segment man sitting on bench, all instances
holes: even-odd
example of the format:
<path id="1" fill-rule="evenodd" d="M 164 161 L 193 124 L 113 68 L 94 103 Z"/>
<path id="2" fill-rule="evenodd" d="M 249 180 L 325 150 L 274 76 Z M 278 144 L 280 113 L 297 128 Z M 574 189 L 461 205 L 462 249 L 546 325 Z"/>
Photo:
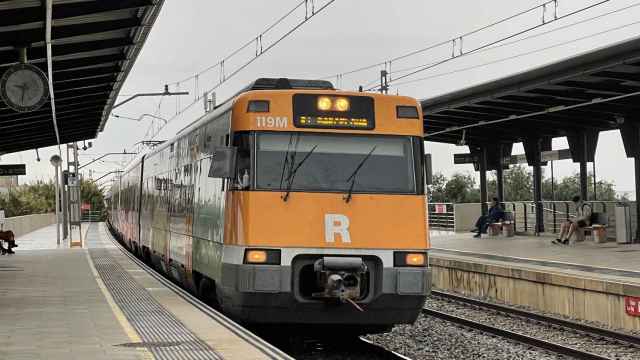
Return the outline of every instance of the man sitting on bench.
<path id="1" fill-rule="evenodd" d="M 10 254 L 14 254 L 15 253 L 12 249 L 19 246 L 15 243 L 15 238 L 14 233 L 10 230 L 6 231 L 0 231 L 0 255 Z M 7 248 L 6 249 L 1 245 L 4 240 L 7 244 Z"/>
<path id="2" fill-rule="evenodd" d="M 484 216 L 480 216 L 476 223 L 477 234 L 473 236 L 476 238 L 480 238 L 482 233 L 486 233 L 487 229 L 490 224 L 498 222 L 504 220 L 505 216 L 504 211 L 499 203 L 498 199 L 495 196 L 492 200 L 491 208 L 489 208 L 488 215 Z"/>
<path id="3" fill-rule="evenodd" d="M 552 242 L 558 244 L 568 245 L 570 237 L 579 229 L 590 226 L 591 216 L 591 206 L 583 201 L 580 196 L 574 196 L 572 199 L 576 209 L 576 215 L 574 219 L 569 219 L 561 225 L 560 237 Z"/>

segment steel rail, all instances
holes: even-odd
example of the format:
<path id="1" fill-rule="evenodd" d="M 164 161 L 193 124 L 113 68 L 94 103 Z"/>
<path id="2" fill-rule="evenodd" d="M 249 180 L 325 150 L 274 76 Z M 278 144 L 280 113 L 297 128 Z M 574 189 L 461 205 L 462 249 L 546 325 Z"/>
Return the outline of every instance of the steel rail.
<path id="1" fill-rule="evenodd" d="M 510 314 L 541 322 L 552 324 L 578 331 L 626 342 L 635 345 L 640 346 L 640 337 L 616 331 L 568 320 L 515 308 L 509 306 L 491 303 L 476 299 L 439 291 L 432 291 L 432 295 L 442 298 L 456 301 L 501 312 Z"/>
<path id="2" fill-rule="evenodd" d="M 121 244 L 114 237 L 109 226 L 105 222 L 105 230 L 109 238 L 118 249 L 133 262 L 155 279 L 178 296 L 202 312 L 208 317 L 251 345 L 261 352 L 268 358 L 274 360 L 294 360 L 291 357 L 251 332 L 205 304 L 194 296 L 157 272 L 130 252 Z"/>
<path id="3" fill-rule="evenodd" d="M 377 353 L 378 355 L 382 355 L 386 359 L 410 360 L 410 358 L 396 352 L 389 350 L 362 337 L 359 337 L 360 342 L 360 346 L 361 346 L 365 349 L 369 348 L 371 353 Z"/>
<path id="4" fill-rule="evenodd" d="M 466 327 L 495 335 L 524 344 L 532 346 L 566 356 L 570 356 L 577 359 L 596 360 L 609 360 L 609 358 L 599 355 L 554 343 L 543 340 L 489 325 L 435 310 L 426 308 L 422 310 L 423 314 L 441 319 L 449 322 L 458 324 Z"/>

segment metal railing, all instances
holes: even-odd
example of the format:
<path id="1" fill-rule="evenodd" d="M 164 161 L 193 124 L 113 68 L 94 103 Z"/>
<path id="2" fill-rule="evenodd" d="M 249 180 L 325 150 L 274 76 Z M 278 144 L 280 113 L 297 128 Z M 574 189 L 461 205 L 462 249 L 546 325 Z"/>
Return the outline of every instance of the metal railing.
<path id="1" fill-rule="evenodd" d="M 428 218 L 429 228 L 432 229 L 446 230 L 453 231 L 455 224 L 455 215 L 454 204 L 450 203 L 428 203 Z"/>
<path id="2" fill-rule="evenodd" d="M 576 212 L 575 205 L 569 201 L 542 201 L 544 227 L 545 233 L 556 233 L 560 232 L 561 224 L 574 216 Z M 531 201 L 526 201 L 522 202 L 504 202 L 505 211 L 510 211 L 514 214 L 515 228 L 516 232 L 523 233 L 535 233 L 537 219 L 535 202 Z M 593 212 L 601 213 L 606 215 L 608 220 L 607 235 L 610 238 L 615 238 L 615 221 L 615 206 L 621 202 L 613 201 L 587 201 Z M 638 224 L 633 223 L 634 230 Z M 630 207 L 635 210 L 635 205 Z M 632 216 L 633 222 L 636 216 Z M 631 205 L 635 203 L 630 202 Z"/>
<path id="3" fill-rule="evenodd" d="M 98 211 L 84 210 L 81 214 L 81 221 L 84 222 L 100 222 L 104 220 L 104 215 L 102 211 Z"/>

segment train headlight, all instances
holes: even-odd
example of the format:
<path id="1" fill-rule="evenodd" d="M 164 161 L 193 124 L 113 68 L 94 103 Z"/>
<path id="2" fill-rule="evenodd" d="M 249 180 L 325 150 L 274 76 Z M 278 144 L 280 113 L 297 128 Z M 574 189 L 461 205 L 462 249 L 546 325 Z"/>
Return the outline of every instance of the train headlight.
<path id="1" fill-rule="evenodd" d="M 424 252 L 394 252 L 394 266 L 399 267 L 426 267 L 428 262 L 427 258 L 427 254 Z"/>
<path id="2" fill-rule="evenodd" d="M 281 256 L 280 254 L 280 250 L 268 249 L 245 249 L 244 264 L 252 264 L 275 265 L 280 265 L 280 260 Z"/>
<path id="3" fill-rule="evenodd" d="M 350 107 L 350 103 L 348 99 L 346 98 L 337 98 L 335 101 L 335 110 L 338 111 L 348 111 Z"/>
<path id="4" fill-rule="evenodd" d="M 317 102 L 317 106 L 319 110 L 324 111 L 330 111 L 333 106 L 333 104 L 331 98 L 326 96 L 322 96 L 318 98 Z"/>

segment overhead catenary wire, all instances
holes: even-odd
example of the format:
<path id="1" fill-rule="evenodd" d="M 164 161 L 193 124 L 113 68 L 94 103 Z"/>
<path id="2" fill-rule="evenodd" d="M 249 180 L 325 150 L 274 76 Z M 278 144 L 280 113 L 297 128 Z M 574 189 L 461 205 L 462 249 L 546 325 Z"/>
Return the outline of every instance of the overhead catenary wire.
<path id="1" fill-rule="evenodd" d="M 246 68 L 263 55 L 287 38 L 306 23 L 336 1 L 337 0 L 327 0 L 320 6 L 316 6 L 321 0 L 303 0 L 298 2 L 295 6 L 268 26 L 260 33 L 212 65 L 197 73 L 181 80 L 167 85 L 179 87 L 187 81 L 198 79 L 204 74 L 218 68 L 220 72 L 220 76 L 217 83 L 208 89 L 202 94 L 198 93 L 192 102 L 181 108 L 178 102 L 176 102 L 176 111 L 174 115 L 169 118 L 170 122 L 188 110 L 204 98 L 205 94 L 209 94 L 217 89 Z M 277 26 L 282 23 L 295 12 L 305 6 L 304 18 L 295 24 L 272 42 L 265 46 L 264 37 Z M 255 55 L 233 70 L 227 71 L 228 67 L 227 64 L 230 59 L 248 48 L 255 43 L 256 46 Z M 152 138 L 163 129 L 166 124 L 158 128 L 158 132 L 150 137 Z"/>
<path id="2" fill-rule="evenodd" d="M 557 11 L 559 0 L 551 0 L 538 5 L 518 12 L 470 31 L 430 45 L 390 58 L 386 60 L 363 66 L 348 71 L 326 76 L 316 78 L 324 80 L 338 79 L 342 80 L 345 76 L 350 75 L 380 67 L 390 68 L 393 63 L 439 48 L 449 44 L 453 47 L 451 57 L 445 60 L 435 61 L 387 73 L 391 76 L 387 84 L 391 85 L 402 78 L 412 75 L 413 74 L 397 75 L 403 72 L 412 70 L 416 72 L 424 71 L 423 67 L 434 67 L 451 60 L 499 43 L 510 39 L 565 18 L 572 16 L 609 2 L 611 0 L 603 0 L 578 9 L 566 14 L 559 16 Z M 539 9 L 543 10 L 541 22 L 533 27 L 528 28 L 484 45 L 469 51 L 464 51 L 463 41 L 465 38 L 509 21 L 531 13 Z M 380 86 L 369 86 L 380 82 L 379 76 L 376 79 L 367 83 L 363 86 L 367 91 L 378 90 Z M 550 5 L 553 5 L 553 18 L 546 20 L 546 11 Z"/>
<path id="3" fill-rule="evenodd" d="M 429 76 L 416 79 L 413 79 L 402 82 L 396 83 L 395 86 L 400 86 L 427 80 L 443 76 L 450 75 L 487 66 L 533 54 L 541 52 L 587 39 L 605 34 L 610 32 L 617 31 L 632 26 L 640 24 L 640 21 L 636 21 L 618 26 L 612 28 L 576 38 L 533 50 L 506 57 L 483 63 L 457 69 L 451 71 L 434 74 Z"/>
<path id="4" fill-rule="evenodd" d="M 537 29 L 557 21 L 583 12 L 610 1 L 611 0 L 605 0 L 598 2 L 560 16 L 556 16 L 552 21 L 544 21 L 538 24 L 528 28 L 497 39 L 463 52 L 462 48 L 459 55 L 454 54 L 450 57 L 445 58 L 441 60 L 422 66 L 415 70 L 403 75 L 394 78 L 393 81 L 389 81 L 389 85 L 394 85 L 394 83 L 398 81 L 443 64 L 463 56 L 476 53 L 481 50 L 487 48 Z M 369 91 L 378 89 L 380 87 L 375 87 L 367 89 Z"/>
<path id="5" fill-rule="evenodd" d="M 475 55 L 518 43 L 536 38 L 556 32 L 564 30 L 609 16 L 617 14 L 640 6 L 640 2 L 629 5 L 601 14 L 553 29 L 524 37 L 522 38 L 497 44 L 477 51 L 472 54 Z M 489 65 L 523 56 L 542 51 L 572 42 L 582 40 L 580 39 L 575 39 L 568 42 L 557 44 L 540 49 L 508 57 L 485 63 L 470 66 L 454 70 L 434 74 L 424 77 L 394 83 L 395 87 L 427 80 L 443 76 L 449 75 Z M 407 67 L 393 71 L 390 75 L 395 76 L 399 74 L 426 66 L 436 64 L 436 62 L 428 63 Z M 365 89 L 375 89 L 372 85 L 376 84 L 381 80 L 377 77 L 361 86 Z M 609 30 L 614 31 L 634 24 L 636 23 L 630 23 L 617 28 Z M 462 56 L 472 55 L 469 53 Z M 597 36 L 597 33 L 592 36 Z"/>

